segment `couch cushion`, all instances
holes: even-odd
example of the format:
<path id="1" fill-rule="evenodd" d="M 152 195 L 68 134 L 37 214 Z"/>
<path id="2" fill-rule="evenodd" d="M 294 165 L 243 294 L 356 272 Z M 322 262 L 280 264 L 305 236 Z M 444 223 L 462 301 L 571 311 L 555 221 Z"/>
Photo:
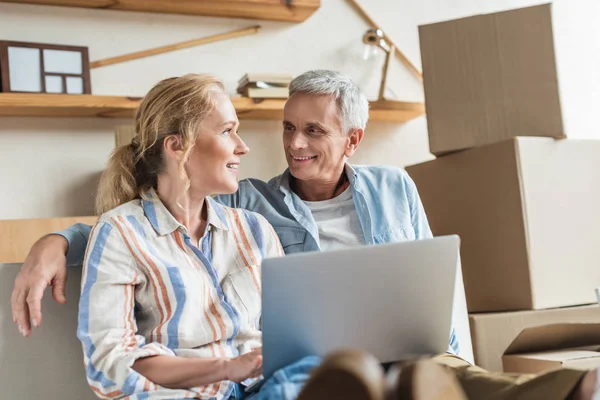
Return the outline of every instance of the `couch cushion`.
<path id="1" fill-rule="evenodd" d="M 29 399 L 62 400 L 68 399 L 87 400 L 97 399 L 87 384 L 83 362 L 83 355 L 81 345 L 76 336 L 77 318 L 81 268 L 70 268 L 66 291 L 67 305 L 60 305 L 54 302 L 50 288 L 46 291 L 42 305 L 43 319 L 41 327 L 34 330 L 30 338 L 23 338 L 12 320 L 10 299 L 15 278 L 22 264 L 0 264 L 0 339 L 0 387 L 2 387 L 2 399 Z"/>

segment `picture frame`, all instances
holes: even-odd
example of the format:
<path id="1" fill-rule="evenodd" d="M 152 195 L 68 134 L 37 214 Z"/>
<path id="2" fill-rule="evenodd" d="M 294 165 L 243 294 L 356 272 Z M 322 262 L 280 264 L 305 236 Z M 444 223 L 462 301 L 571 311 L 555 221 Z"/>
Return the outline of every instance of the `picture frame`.
<path id="1" fill-rule="evenodd" d="M 90 64 L 88 51 L 87 47 L 27 42 L 10 41 L 2 40 L 0 44 L 0 92 L 9 93 L 44 93 L 67 94 L 91 94 Z"/>

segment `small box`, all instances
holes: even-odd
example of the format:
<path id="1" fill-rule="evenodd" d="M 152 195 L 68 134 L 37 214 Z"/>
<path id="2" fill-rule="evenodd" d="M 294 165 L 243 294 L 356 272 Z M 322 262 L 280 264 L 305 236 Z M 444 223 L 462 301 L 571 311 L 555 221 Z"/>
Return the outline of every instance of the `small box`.
<path id="1" fill-rule="evenodd" d="M 485 312 L 551 308 L 596 303 L 595 289 L 600 283 L 600 140 L 555 140 L 547 138 L 518 137 L 507 141 L 454 153 L 406 169 L 416 183 L 434 235 L 458 234 L 461 238 L 461 257 L 467 303 L 469 312 Z"/>
<path id="2" fill-rule="evenodd" d="M 525 329 L 510 345 L 503 356 L 503 362 L 504 372 L 515 373 L 542 373 L 553 369 L 564 368 L 586 370 L 600 367 L 600 324 L 554 324 Z"/>
<path id="3" fill-rule="evenodd" d="M 497 372 L 502 372 L 502 356 L 510 344 L 524 329 L 544 325 L 562 323 L 600 323 L 600 307 L 596 305 L 570 307 L 542 310 L 493 313 L 477 313 L 468 315 L 475 360 L 475 364 L 487 370 Z"/>
<path id="4" fill-rule="evenodd" d="M 597 137 L 597 116 L 600 109 L 600 58 L 597 54 L 600 47 L 600 2 L 596 0 L 557 0 L 552 3 L 421 26 L 419 30 L 430 148 L 436 155 L 497 142 L 517 136 L 541 136 L 559 138 L 567 137 L 580 139 Z"/>

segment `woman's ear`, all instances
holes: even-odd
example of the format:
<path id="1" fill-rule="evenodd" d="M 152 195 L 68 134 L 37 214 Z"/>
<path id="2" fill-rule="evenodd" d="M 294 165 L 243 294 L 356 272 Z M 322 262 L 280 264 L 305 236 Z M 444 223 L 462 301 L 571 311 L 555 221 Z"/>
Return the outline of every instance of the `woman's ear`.
<path id="1" fill-rule="evenodd" d="M 163 150 L 165 154 L 169 157 L 177 160 L 181 160 L 183 153 L 183 147 L 180 135 L 170 135 L 164 138 L 163 145 Z"/>

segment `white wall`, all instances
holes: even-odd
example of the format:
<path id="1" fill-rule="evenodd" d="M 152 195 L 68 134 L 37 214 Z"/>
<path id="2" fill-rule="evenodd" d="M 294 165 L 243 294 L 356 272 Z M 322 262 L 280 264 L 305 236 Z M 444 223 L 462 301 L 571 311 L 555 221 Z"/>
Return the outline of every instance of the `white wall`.
<path id="1" fill-rule="evenodd" d="M 96 94 L 141 96 L 161 78 L 192 72 L 211 72 L 223 78 L 230 92 L 234 93 L 237 81 L 245 72 L 284 72 L 296 74 L 315 68 L 337 69 L 351 74 L 371 98 L 376 98 L 382 57 L 363 62 L 361 37 L 367 26 L 345 0 L 322 0 L 322 8 L 303 24 L 294 24 L 258 21 L 264 28 L 259 34 L 92 70 L 92 92 Z M 77 119 L 0 118 L 0 168 L 2 172 L 0 196 L 0 219 L 29 218 L 90 214 L 92 210 L 92 194 L 96 179 L 113 147 L 113 126 L 127 123 L 127 120 Z M 88 46 L 91 61 L 253 25 L 255 21 L 190 16 L 150 14 L 0 3 L 0 39 Z M 478 0 L 362 0 L 363 5 L 416 64 L 420 66 L 417 26 L 424 23 L 536 3 L 532 0 L 501 0 L 482 2 Z M 430 159 L 427 142 L 425 117 L 404 124 L 370 123 L 364 142 L 352 163 L 405 165 Z M 280 126 L 277 121 L 243 121 L 241 128 L 244 137 L 251 149 L 242 166 L 242 177 L 254 176 L 266 179 L 281 172 L 286 166 L 281 149 Z M 423 101 L 422 85 L 396 60 L 390 71 L 387 97 L 410 101 Z"/>

